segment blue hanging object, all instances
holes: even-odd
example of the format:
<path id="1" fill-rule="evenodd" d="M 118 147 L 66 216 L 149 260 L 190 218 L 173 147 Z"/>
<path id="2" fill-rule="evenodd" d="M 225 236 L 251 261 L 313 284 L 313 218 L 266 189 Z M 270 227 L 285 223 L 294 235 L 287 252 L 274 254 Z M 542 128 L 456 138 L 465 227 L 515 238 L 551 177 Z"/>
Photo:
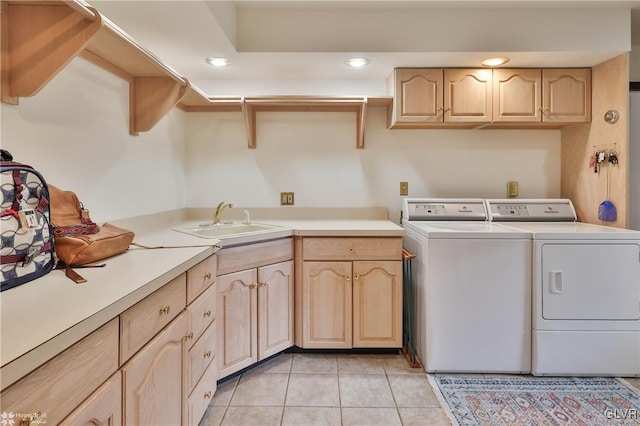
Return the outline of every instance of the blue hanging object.
<path id="1" fill-rule="evenodd" d="M 617 213 L 615 205 L 609 200 L 604 200 L 600 205 L 598 211 L 598 218 L 603 221 L 609 222 L 613 222 L 617 221 Z"/>
<path id="2" fill-rule="evenodd" d="M 603 221 L 608 222 L 613 222 L 617 221 L 617 213 L 615 205 L 609 200 L 610 178 L 610 169 L 611 165 L 609 165 L 607 171 L 607 193 L 606 200 L 602 202 L 599 206 L 598 213 L 598 218 Z"/>

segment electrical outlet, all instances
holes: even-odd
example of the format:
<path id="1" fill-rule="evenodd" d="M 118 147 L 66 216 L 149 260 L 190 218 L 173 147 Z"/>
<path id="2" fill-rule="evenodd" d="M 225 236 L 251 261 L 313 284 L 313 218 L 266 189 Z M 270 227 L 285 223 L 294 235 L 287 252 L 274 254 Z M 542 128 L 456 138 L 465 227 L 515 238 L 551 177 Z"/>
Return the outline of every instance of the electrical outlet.
<path id="1" fill-rule="evenodd" d="M 400 195 L 403 196 L 407 196 L 408 194 L 408 182 L 400 182 Z"/>
<path id="2" fill-rule="evenodd" d="M 518 182 L 516 181 L 509 181 L 507 184 L 507 196 L 510 198 L 514 198 L 518 196 Z"/>
<path id="3" fill-rule="evenodd" d="M 281 192 L 281 205 L 294 205 L 294 192 Z"/>

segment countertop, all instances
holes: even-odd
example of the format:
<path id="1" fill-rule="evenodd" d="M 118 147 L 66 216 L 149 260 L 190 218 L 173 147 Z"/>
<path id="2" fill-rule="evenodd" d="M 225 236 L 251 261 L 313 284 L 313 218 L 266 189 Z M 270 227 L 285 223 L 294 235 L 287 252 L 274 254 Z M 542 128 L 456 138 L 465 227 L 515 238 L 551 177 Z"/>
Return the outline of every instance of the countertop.
<path id="1" fill-rule="evenodd" d="M 63 270 L 54 270 L 42 278 L 0 293 L 0 346 L 1 384 L 3 389 L 46 361 L 89 334 L 139 301 L 223 247 L 291 236 L 404 236 L 403 228 L 386 219 L 337 214 L 338 219 L 326 219 L 293 217 L 281 220 L 271 218 L 255 219 L 251 221 L 280 227 L 278 229 L 226 238 L 201 238 L 172 230 L 202 224 L 204 220 L 194 213 L 174 215 L 168 220 L 161 214 L 155 215 L 153 220 L 143 217 L 113 223 L 133 229 L 136 233 L 134 243 L 152 247 L 164 247 L 153 250 L 132 246 L 124 253 L 101 262 L 107 265 L 103 268 L 82 268 L 77 271 L 88 280 L 83 284 L 77 284 L 66 278 Z"/>

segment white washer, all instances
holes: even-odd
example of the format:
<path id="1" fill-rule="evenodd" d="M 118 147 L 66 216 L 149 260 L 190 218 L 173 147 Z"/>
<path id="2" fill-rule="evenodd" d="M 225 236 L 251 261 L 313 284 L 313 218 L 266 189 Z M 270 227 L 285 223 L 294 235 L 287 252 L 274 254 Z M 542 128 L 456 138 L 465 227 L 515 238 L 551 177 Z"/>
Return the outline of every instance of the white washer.
<path id="1" fill-rule="evenodd" d="M 415 333 L 416 348 L 426 372 L 479 372 L 529 373 L 530 369 L 531 298 L 530 279 L 531 244 L 529 234 L 488 222 L 485 206 L 482 199 L 404 199 L 403 212 L 405 232 L 404 247 L 416 255 L 414 261 Z"/>
<path id="2" fill-rule="evenodd" d="M 601 375 L 640 376 L 640 232 L 605 226 L 575 222 L 576 214 L 570 200 L 511 200 L 486 200 L 491 221 L 501 221 L 516 229 L 531 233 L 533 256 L 532 286 L 533 290 L 532 375 Z"/>

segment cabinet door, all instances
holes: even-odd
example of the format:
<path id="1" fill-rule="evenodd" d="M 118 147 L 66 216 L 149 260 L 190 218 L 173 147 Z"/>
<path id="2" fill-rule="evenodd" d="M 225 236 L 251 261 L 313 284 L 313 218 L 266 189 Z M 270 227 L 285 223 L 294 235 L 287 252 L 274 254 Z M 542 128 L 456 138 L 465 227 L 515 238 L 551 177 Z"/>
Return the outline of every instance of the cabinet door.
<path id="1" fill-rule="evenodd" d="M 68 416 L 65 420 L 60 423 L 60 426 L 96 425 L 119 426 L 122 424 L 122 382 L 121 373 L 118 371 L 110 378 L 85 401 Z"/>
<path id="2" fill-rule="evenodd" d="M 177 425 L 183 423 L 183 373 L 184 337 L 187 331 L 188 321 L 186 314 L 182 313 L 135 355 L 131 359 L 122 369 L 123 379 L 124 405 L 124 425 Z"/>
<path id="3" fill-rule="evenodd" d="M 491 69 L 444 69 L 444 122 L 491 122 L 492 118 L 492 104 L 493 82 Z"/>
<path id="4" fill-rule="evenodd" d="M 288 348 L 293 345 L 293 298 L 294 294 L 293 261 L 289 261 L 258 268 L 258 359 L 261 360 Z"/>
<path id="5" fill-rule="evenodd" d="M 354 261 L 353 266 L 353 347 L 402 347 L 402 265 L 401 261 Z"/>
<path id="6" fill-rule="evenodd" d="M 542 74 L 543 100 L 543 122 L 591 122 L 591 74 L 590 69 L 543 69 Z"/>
<path id="7" fill-rule="evenodd" d="M 305 261 L 303 265 L 303 342 L 304 348 L 352 348 L 352 281 L 351 277 L 352 267 L 351 262 L 321 262 Z"/>
<path id="8" fill-rule="evenodd" d="M 430 123 L 443 121 L 442 107 L 443 103 L 443 69 L 395 69 L 395 121 L 405 123 Z"/>
<path id="9" fill-rule="evenodd" d="M 217 351 L 219 378 L 222 378 L 251 365 L 257 361 L 257 269 L 252 269 L 219 276 L 217 280 L 218 292 L 217 303 L 218 337 Z"/>
<path id="10" fill-rule="evenodd" d="M 493 118 L 495 122 L 531 122 L 540 123 L 542 120 L 541 104 L 542 86 L 542 71 L 539 69 L 493 69 L 493 85 L 494 95 L 493 107 L 494 109 Z"/>

